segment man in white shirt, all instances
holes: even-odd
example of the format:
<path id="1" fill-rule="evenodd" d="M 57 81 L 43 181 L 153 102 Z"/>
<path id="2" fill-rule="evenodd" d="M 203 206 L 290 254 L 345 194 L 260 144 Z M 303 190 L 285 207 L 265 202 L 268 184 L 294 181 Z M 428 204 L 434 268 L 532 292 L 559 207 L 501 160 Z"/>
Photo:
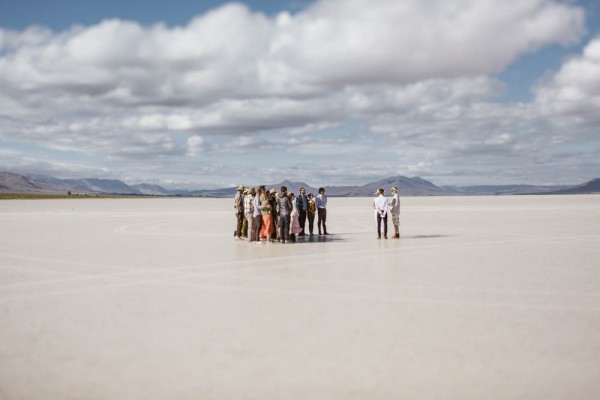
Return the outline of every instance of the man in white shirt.
<path id="1" fill-rule="evenodd" d="M 379 196 L 373 199 L 373 206 L 376 211 L 377 221 L 377 227 L 378 239 L 381 239 L 381 223 L 383 220 L 384 230 L 384 239 L 388 239 L 387 236 L 387 223 L 388 205 L 388 201 L 384 194 L 384 189 L 381 188 L 375 193 Z"/>
<path id="2" fill-rule="evenodd" d="M 327 206 L 327 197 L 325 194 L 325 190 L 322 186 L 319 190 L 319 195 L 317 196 L 315 201 L 318 215 L 318 227 L 319 235 L 323 234 L 322 233 L 321 226 L 322 226 L 324 235 L 328 235 L 326 226 Z"/>

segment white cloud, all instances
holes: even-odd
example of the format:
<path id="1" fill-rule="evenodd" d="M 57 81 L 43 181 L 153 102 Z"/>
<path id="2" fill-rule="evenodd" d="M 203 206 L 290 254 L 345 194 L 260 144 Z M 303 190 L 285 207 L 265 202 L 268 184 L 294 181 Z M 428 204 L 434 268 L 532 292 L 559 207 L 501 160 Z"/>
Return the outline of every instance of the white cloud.
<path id="1" fill-rule="evenodd" d="M 203 161 L 206 155 L 223 156 L 232 170 L 220 169 L 219 173 L 232 173 L 248 154 L 268 152 L 270 167 L 286 169 L 291 156 L 302 156 L 311 175 L 344 179 L 366 175 L 374 153 L 395 158 L 384 168 L 388 173 L 449 171 L 454 163 L 469 172 L 489 161 L 497 171 L 501 162 L 523 162 L 531 152 L 543 152 L 544 144 L 578 145 L 559 129 L 564 119 L 546 123 L 545 116 L 568 115 L 593 119 L 599 106 L 598 59 L 600 40 L 591 41 L 582 56 L 568 61 L 552 79 L 539 85 L 535 104 L 493 104 L 490 99 L 505 89 L 503 83 L 492 77 L 521 55 L 552 44 L 568 45 L 578 42 L 584 31 L 584 11 L 568 2 L 549 0 L 526 0 L 502 3 L 496 0 L 375 0 L 320 0 L 297 14 L 282 13 L 272 18 L 252 11 L 242 4 L 229 4 L 197 17 L 183 27 L 149 26 L 115 19 L 58 33 L 35 27 L 19 32 L 0 29 L 0 141 L 91 155 L 131 170 L 135 161 L 152 159 L 159 165 L 155 171 L 137 166 L 137 171 L 179 173 L 185 176 L 191 169 L 189 163 L 179 163 L 179 157 L 197 160 L 201 172 L 212 168 Z M 331 174 L 320 171 L 323 158 L 332 159 Z"/>
<path id="2" fill-rule="evenodd" d="M 206 148 L 206 144 L 204 138 L 200 136 L 191 136 L 187 141 L 187 156 L 196 156 L 201 154 L 205 152 Z"/>
<path id="3" fill-rule="evenodd" d="M 600 121 L 600 37 L 595 37 L 585 48 L 582 55 L 568 60 L 557 73 L 539 85 L 536 90 L 536 101 L 543 114 L 551 117 L 557 114 L 563 116 L 582 117 L 584 122 L 592 122 L 596 124 Z"/>

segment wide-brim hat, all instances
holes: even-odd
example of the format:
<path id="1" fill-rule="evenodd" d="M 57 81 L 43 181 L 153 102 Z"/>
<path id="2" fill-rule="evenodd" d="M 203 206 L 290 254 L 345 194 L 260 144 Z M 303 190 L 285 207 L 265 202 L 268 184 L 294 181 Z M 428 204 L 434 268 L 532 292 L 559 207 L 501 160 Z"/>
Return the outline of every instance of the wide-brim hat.
<path id="1" fill-rule="evenodd" d="M 238 191 L 244 191 L 245 189 L 246 188 L 242 185 L 241 184 L 238 188 Z"/>
<path id="2" fill-rule="evenodd" d="M 269 192 L 272 194 L 275 194 L 276 193 L 276 189 L 275 188 L 271 188 Z"/>

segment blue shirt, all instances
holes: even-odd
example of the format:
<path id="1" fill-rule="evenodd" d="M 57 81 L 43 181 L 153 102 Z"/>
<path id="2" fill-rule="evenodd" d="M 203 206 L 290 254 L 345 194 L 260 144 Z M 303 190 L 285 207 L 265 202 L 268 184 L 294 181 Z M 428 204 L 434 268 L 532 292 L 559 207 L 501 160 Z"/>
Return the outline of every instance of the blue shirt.
<path id="1" fill-rule="evenodd" d="M 253 216 L 254 217 L 261 215 L 262 215 L 261 211 L 263 207 L 263 206 L 260 201 L 258 194 L 254 199 L 253 202 L 254 205 Z"/>
<path id="2" fill-rule="evenodd" d="M 301 194 L 295 199 L 297 209 L 304 212 L 307 210 L 308 200 L 307 196 L 303 194 Z M 300 205 L 301 201 L 302 203 L 302 208 Z"/>
<path id="3" fill-rule="evenodd" d="M 322 209 L 326 208 L 327 204 L 327 198 L 324 194 L 320 194 L 316 197 L 316 201 L 315 201 L 317 209 L 322 208 Z"/>

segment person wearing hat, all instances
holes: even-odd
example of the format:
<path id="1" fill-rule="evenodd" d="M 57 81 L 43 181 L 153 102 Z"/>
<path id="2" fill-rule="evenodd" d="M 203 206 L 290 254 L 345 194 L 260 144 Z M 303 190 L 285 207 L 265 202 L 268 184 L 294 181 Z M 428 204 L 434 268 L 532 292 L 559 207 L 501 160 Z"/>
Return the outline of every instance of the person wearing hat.
<path id="1" fill-rule="evenodd" d="M 395 186 L 391 188 L 392 195 L 392 199 L 389 203 L 392 220 L 394 226 L 395 232 L 393 239 L 400 239 L 399 228 L 400 202 L 398 194 L 398 188 Z"/>
<path id="2" fill-rule="evenodd" d="M 384 189 L 380 188 L 375 194 L 379 195 L 373 200 L 373 206 L 375 210 L 376 214 L 377 222 L 377 228 L 378 238 L 376 239 L 381 239 L 381 226 L 383 220 L 383 227 L 384 239 L 388 239 L 387 236 L 387 223 L 388 203 L 387 199 L 384 195 Z"/>
<path id="3" fill-rule="evenodd" d="M 234 234 L 238 240 L 241 240 L 242 230 L 244 218 L 244 208 L 243 193 L 245 189 L 243 185 L 240 185 L 238 188 L 234 198 L 234 207 L 236 214 L 237 223 L 236 224 L 236 229 Z"/>
<path id="4" fill-rule="evenodd" d="M 256 192 L 254 188 L 250 188 L 247 194 L 244 198 L 244 211 L 247 222 L 247 230 L 250 241 L 252 241 L 253 229 L 253 224 L 254 202 L 254 196 Z"/>

